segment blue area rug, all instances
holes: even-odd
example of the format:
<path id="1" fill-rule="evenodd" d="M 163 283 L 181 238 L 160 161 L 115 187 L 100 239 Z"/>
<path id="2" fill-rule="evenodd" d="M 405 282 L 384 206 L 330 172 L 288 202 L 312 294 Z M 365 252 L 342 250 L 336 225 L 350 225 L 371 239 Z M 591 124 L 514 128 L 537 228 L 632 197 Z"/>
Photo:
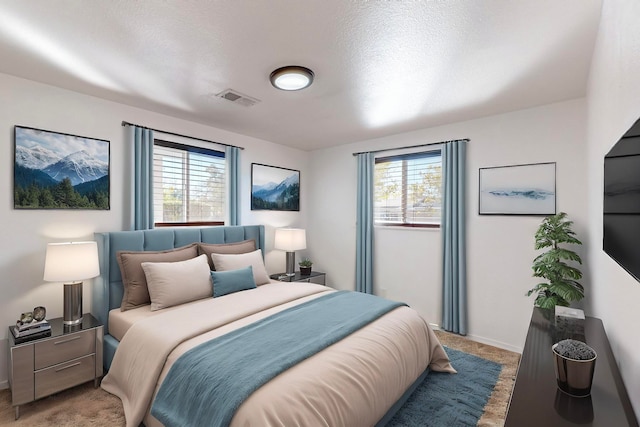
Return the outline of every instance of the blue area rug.
<path id="1" fill-rule="evenodd" d="M 448 427 L 476 426 L 480 418 L 497 381 L 502 368 L 500 364 L 460 351 L 444 347 L 453 366 L 457 370 L 457 374 L 430 372 L 405 403 L 387 425 L 389 427 Z"/>

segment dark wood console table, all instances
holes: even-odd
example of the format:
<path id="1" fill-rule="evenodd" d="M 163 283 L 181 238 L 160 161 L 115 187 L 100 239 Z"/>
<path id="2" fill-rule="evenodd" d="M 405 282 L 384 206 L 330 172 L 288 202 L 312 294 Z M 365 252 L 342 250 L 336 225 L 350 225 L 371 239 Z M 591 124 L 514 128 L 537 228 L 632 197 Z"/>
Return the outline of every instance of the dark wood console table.
<path id="1" fill-rule="evenodd" d="M 639 426 L 612 352 L 601 319 L 587 317 L 584 321 L 584 334 L 579 336 L 556 329 L 554 311 L 534 308 L 505 423 L 505 427 L 600 426 L 612 427 Z M 597 352 L 597 359 L 590 397 L 576 398 L 565 394 L 557 388 L 551 347 L 555 342 L 566 338 L 573 338 L 583 340 Z"/>

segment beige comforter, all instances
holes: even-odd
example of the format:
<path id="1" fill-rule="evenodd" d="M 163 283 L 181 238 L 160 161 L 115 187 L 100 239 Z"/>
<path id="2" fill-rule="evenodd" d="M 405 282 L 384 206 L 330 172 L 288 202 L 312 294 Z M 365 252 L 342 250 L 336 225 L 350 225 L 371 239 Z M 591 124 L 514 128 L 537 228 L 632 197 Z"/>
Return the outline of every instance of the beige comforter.
<path id="1" fill-rule="evenodd" d="M 455 372 L 433 332 L 415 311 L 407 307 L 399 307 L 357 332 L 279 375 L 252 394 L 239 408 L 232 421 L 232 426 L 317 426 L 373 426 L 427 367 L 439 371 Z M 199 344 L 274 313 L 332 291 L 324 286 L 301 283 L 274 283 L 250 290 L 204 300 L 142 320 L 129 329 L 120 343 L 109 372 L 102 382 L 103 389 L 120 397 L 123 403 L 127 426 L 136 427 L 143 420 L 148 427 L 161 424 L 149 414 L 153 398 L 172 364 L 180 355 Z"/>

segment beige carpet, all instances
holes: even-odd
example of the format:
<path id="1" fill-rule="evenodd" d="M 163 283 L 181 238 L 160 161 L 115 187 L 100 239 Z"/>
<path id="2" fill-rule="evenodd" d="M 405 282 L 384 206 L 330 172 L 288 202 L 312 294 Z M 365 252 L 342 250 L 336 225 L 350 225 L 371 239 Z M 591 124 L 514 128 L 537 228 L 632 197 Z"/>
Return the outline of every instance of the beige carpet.
<path id="1" fill-rule="evenodd" d="M 124 417 L 120 400 L 99 388 L 93 388 L 93 381 L 77 387 L 20 407 L 20 419 L 14 422 L 14 409 L 11 405 L 10 390 L 0 390 L 0 426 L 29 427 L 58 426 L 72 427 L 125 426 Z M 485 358 L 502 364 L 503 368 L 493 393 L 485 409 L 485 413 L 479 421 L 478 426 L 503 426 L 507 407 L 513 386 L 520 354 L 514 353 L 471 341 L 459 336 L 439 331 L 435 331 L 443 345 Z"/>

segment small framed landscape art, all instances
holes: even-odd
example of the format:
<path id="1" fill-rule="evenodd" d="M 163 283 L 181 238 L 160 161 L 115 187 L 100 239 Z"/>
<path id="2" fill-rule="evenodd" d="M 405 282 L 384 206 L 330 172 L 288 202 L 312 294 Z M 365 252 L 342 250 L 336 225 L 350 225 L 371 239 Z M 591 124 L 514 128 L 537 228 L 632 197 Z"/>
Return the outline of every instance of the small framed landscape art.
<path id="1" fill-rule="evenodd" d="M 251 210 L 300 211 L 300 171 L 255 163 L 252 163 L 251 180 Z"/>
<path id="2" fill-rule="evenodd" d="M 556 162 L 551 163 L 543 163 L 483 168 L 479 168 L 479 215 L 554 215 L 556 211 Z"/>
<path id="3" fill-rule="evenodd" d="M 73 209 L 106 210 L 110 209 L 110 141 L 20 126 L 15 126 L 14 131 L 15 149 L 14 172 L 14 209 Z"/>

